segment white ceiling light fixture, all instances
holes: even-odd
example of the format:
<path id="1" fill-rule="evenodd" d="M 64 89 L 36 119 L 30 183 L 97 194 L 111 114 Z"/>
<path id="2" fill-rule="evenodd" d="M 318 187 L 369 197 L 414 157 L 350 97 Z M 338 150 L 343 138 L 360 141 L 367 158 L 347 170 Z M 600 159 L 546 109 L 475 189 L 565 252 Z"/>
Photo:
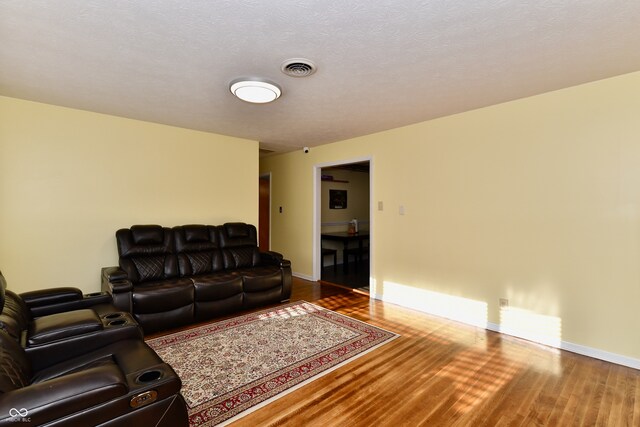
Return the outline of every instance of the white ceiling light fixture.
<path id="1" fill-rule="evenodd" d="M 274 101 L 280 97 L 282 93 L 280 88 L 273 83 L 262 80 L 242 78 L 242 79 L 234 80 L 230 86 L 230 91 L 238 98 L 246 102 L 262 104 Z"/>

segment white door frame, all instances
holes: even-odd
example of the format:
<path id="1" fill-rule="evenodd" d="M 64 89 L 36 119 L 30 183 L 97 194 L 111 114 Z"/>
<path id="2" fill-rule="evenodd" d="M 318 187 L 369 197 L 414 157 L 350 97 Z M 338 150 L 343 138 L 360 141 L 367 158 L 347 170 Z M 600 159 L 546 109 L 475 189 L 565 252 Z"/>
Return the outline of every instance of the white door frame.
<path id="1" fill-rule="evenodd" d="M 321 163 L 314 165 L 314 203 L 313 226 L 313 281 L 320 280 L 322 262 L 320 249 L 321 241 L 321 175 L 322 168 L 362 162 L 369 161 L 369 227 L 370 231 L 369 244 L 370 284 L 373 271 L 374 260 L 375 249 L 374 251 L 375 233 L 373 203 L 373 172 L 374 164 L 372 156 L 365 156 L 338 161 Z M 371 289 L 370 296 L 373 296 L 373 289 Z"/>

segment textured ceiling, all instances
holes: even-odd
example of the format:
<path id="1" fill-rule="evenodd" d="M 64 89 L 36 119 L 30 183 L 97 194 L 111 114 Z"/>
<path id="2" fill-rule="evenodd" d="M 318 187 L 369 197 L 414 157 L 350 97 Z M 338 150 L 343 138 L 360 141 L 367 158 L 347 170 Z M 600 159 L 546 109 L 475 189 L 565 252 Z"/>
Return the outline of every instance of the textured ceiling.
<path id="1" fill-rule="evenodd" d="M 356 0 L 193 1 L 59 0 L 46 2 L 31 0 L 4 0 L 0 2 L 0 94 L 25 99 L 261 141 L 261 148 L 282 151 L 332 142 L 630 72 L 640 70 L 640 0 L 482 0 L 478 1 Z M 252 105 L 233 98 L 228 89 L 229 81 L 242 76 L 258 76 L 277 82 L 283 89 L 282 97 L 270 105 Z M 298 57 L 308 58 L 318 66 L 318 72 L 307 78 L 291 78 L 279 72 L 282 61 Z"/>

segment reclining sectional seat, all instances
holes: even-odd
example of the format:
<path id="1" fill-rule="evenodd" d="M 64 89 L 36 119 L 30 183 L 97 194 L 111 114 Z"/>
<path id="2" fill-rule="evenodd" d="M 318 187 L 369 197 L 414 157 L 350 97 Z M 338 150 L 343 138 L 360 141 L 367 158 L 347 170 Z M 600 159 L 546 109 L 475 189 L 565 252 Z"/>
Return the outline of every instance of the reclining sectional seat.
<path id="1" fill-rule="evenodd" d="M 30 425 L 63 426 L 119 426 L 144 425 L 171 427 L 188 426 L 187 406 L 180 394 L 181 381 L 171 367 L 163 362 L 154 351 L 143 342 L 140 328 L 128 313 L 119 313 L 110 303 L 109 295 L 82 295 L 78 288 L 56 288 L 39 290 L 18 295 L 6 289 L 6 280 L 0 272 L 0 302 L 2 310 L 0 317 L 0 426 Z"/>
<path id="2" fill-rule="evenodd" d="M 0 328 L 17 341 L 26 352 L 36 360 L 44 360 L 45 355 L 48 363 L 55 363 L 71 356 L 78 355 L 109 343 L 132 338 L 142 339 L 142 330 L 129 313 L 120 312 L 110 303 L 111 299 L 108 294 L 83 295 L 79 289 L 70 287 L 59 287 L 27 292 L 19 295 L 7 289 L 5 276 L 0 272 Z"/>
<path id="3" fill-rule="evenodd" d="M 256 229 L 253 225 L 242 223 L 228 223 L 221 226 L 203 225 L 191 225 L 177 226 L 171 229 L 157 225 L 138 225 L 116 231 L 120 267 L 103 268 L 102 289 L 113 295 L 114 304 L 121 310 L 130 311 L 147 333 L 208 319 L 240 310 L 285 301 L 290 298 L 292 277 L 290 263 L 277 252 L 259 252 Z"/>
<path id="4" fill-rule="evenodd" d="M 63 426 L 158 426 L 173 427 L 188 426 L 188 417 L 185 403 L 180 393 L 181 381 L 171 367 L 163 362 L 141 339 L 127 339 L 102 346 L 78 356 L 70 357 L 53 364 L 44 354 L 34 358 L 23 349 L 18 342 L 5 331 L 0 329 L 0 426 L 30 425 Z"/>

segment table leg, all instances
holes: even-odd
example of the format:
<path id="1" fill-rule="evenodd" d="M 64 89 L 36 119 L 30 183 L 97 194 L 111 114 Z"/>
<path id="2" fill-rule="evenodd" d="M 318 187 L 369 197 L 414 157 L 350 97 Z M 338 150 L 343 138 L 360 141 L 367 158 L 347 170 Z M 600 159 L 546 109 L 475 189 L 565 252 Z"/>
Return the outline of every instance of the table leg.
<path id="1" fill-rule="evenodd" d="M 348 244 L 348 240 L 345 240 L 344 242 L 343 255 L 343 269 L 345 274 L 348 273 L 348 256 L 345 254 L 347 254 Z"/>

